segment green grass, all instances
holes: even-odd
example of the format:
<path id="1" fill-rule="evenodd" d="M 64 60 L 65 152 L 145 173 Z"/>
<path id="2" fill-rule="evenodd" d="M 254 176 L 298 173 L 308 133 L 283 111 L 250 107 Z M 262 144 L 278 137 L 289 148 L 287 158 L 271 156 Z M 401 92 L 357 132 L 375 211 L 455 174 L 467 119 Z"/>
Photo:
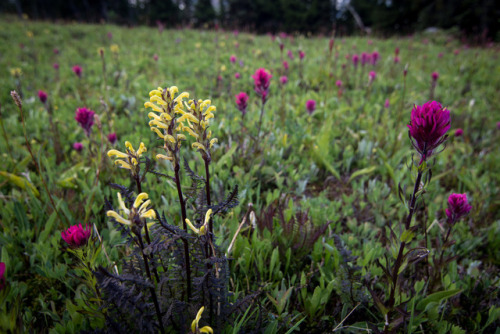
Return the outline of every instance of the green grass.
<path id="1" fill-rule="evenodd" d="M 257 292 L 266 331 L 285 333 L 297 324 L 301 332 L 325 332 L 341 326 L 344 332 L 367 332 L 370 323 L 382 330 L 384 319 L 368 289 L 383 300 L 389 291 L 377 261 L 383 264 L 390 255 L 389 227 L 399 234 L 399 222 L 407 213 L 397 196 L 398 184 L 407 185 L 407 198 L 414 183 L 407 167 L 413 155 L 406 129 L 413 104 L 421 105 L 429 99 L 432 71 L 440 72 L 434 97 L 451 111 L 452 124 L 446 148 L 432 162 L 433 176 L 413 224 L 421 226 L 414 243 L 431 249 L 427 260 L 408 266 L 404 288 L 407 332 L 493 332 L 500 313 L 498 306 L 500 229 L 499 114 L 500 67 L 497 48 L 467 48 L 451 36 L 441 34 L 395 39 L 350 37 L 336 39 L 332 55 L 328 50 L 328 38 L 296 36 L 286 40 L 283 56 L 290 64 L 287 86 L 281 87 L 278 78 L 284 74 L 278 43 L 267 36 L 191 30 L 167 30 L 160 34 L 157 30 L 144 27 L 125 28 L 114 26 L 24 22 L 0 16 L 0 92 L 1 118 L 5 133 L 0 141 L 2 161 L 0 180 L 1 204 L 0 237 L 1 261 L 6 263 L 7 288 L 0 292 L 0 331 L 73 332 L 96 325 L 75 310 L 82 301 L 82 285 L 75 276 L 70 255 L 63 251 L 60 230 L 78 222 L 96 223 L 112 260 L 117 260 L 126 252 L 122 238 L 105 216 L 104 198 L 116 199 L 108 183 L 130 184 L 127 174 L 106 157 L 101 164 L 96 151 L 112 148 L 95 126 L 89 141 L 74 119 L 76 108 L 86 106 L 101 116 L 103 135 L 116 131 L 118 138 L 116 148 L 123 151 L 126 139 L 136 147 L 143 140 L 152 158 L 162 150 L 148 126 L 148 111 L 143 107 L 152 89 L 174 85 L 194 98 L 210 99 L 217 109 L 210 129 L 219 140 L 212 157 L 212 186 L 216 202 L 221 200 L 228 191 L 238 184 L 240 205 L 214 224 L 218 242 L 225 251 L 251 202 L 255 212 L 255 225 L 244 226 L 232 250 L 230 290 L 238 297 Z M 467 193 L 473 207 L 470 215 L 452 228 L 452 244 L 446 251 L 449 260 L 436 287 L 422 286 L 447 227 L 444 212 L 449 193 Z M 153 202 L 180 224 L 175 185 L 149 176 L 145 184 Z M 263 136 L 255 141 L 261 102 L 253 91 L 252 75 L 260 66 L 272 71 L 271 96 L 264 109 Z M 54 210 L 27 149 L 19 114 L 9 94 L 14 88 L 22 93 L 26 130 L 32 149 L 61 217 Z M 310 229 L 329 223 L 327 230 L 313 243 L 301 245 L 298 239 L 307 234 L 292 223 L 290 233 L 284 233 L 292 216 L 307 212 Z M 57 166 L 48 115 L 37 96 L 38 89 L 48 92 L 65 159 Z M 354 69 L 347 54 L 379 51 L 380 63 Z M 233 96 L 242 90 L 250 95 L 248 112 L 243 121 Z M 234 332 L 258 316 L 253 310 L 241 314 L 232 324 Z M 186 146 L 182 155 L 202 173 L 200 156 Z M 264 227 L 266 209 L 282 210 L 284 224 L 278 216 L 268 221 L 273 230 Z M 318 108 L 311 116 L 304 110 L 307 99 L 316 99 Z M 84 70 L 80 81 L 70 69 L 78 63 Z M 301 80 L 297 50 L 305 50 Z M 99 47 L 104 48 L 106 82 L 104 82 Z M 378 74 L 372 85 L 368 85 L 368 72 L 373 69 Z M 84 143 L 82 154 L 72 149 L 73 142 Z M 394 48 L 400 47 L 400 63 L 394 64 Z M 343 93 L 339 98 L 335 81 L 343 80 Z M 14 68 L 22 69 L 20 79 L 10 74 Z M 458 127 L 465 131 L 462 137 L 452 136 Z M 159 164 L 158 169 L 170 173 L 170 166 Z M 110 45 L 117 44 L 120 52 L 112 54 Z M 287 58 L 286 50 L 293 50 L 294 61 Z M 238 58 L 235 65 L 228 60 L 233 53 Z M 409 65 L 405 84 L 402 70 Z M 54 63 L 60 64 L 58 74 L 53 68 Z M 104 256 L 99 262 L 109 265 Z M 383 107 L 387 98 L 390 108 Z M 226 332 L 233 332 L 229 323 Z"/>

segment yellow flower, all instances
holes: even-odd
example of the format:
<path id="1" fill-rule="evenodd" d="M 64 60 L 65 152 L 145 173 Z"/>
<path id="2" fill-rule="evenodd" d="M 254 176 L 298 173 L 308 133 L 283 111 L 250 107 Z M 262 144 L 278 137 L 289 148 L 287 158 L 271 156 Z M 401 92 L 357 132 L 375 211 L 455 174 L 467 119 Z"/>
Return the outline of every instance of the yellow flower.
<path id="1" fill-rule="evenodd" d="M 201 152 L 204 159 L 210 160 L 210 153 L 209 149 L 217 142 L 217 138 L 211 139 L 211 131 L 208 130 L 209 124 L 209 119 L 214 118 L 213 110 L 214 112 L 217 108 L 211 104 L 211 100 L 200 100 L 196 101 L 191 99 L 186 105 L 188 110 L 183 116 L 178 119 L 178 121 L 186 121 L 188 125 L 183 125 L 182 130 L 185 131 L 196 140 L 191 146 Z"/>
<path id="2" fill-rule="evenodd" d="M 20 77 L 22 74 L 22 70 L 19 68 L 11 68 L 10 71 L 11 76 L 16 77 Z"/>
<path id="3" fill-rule="evenodd" d="M 112 44 L 110 47 L 110 51 L 113 53 L 117 54 L 119 51 L 119 46 L 116 44 Z"/>
<path id="4" fill-rule="evenodd" d="M 187 225 L 188 225 L 193 232 L 199 236 L 205 235 L 207 233 L 208 229 L 208 224 L 210 220 L 210 218 L 212 214 L 212 209 L 208 209 L 210 210 L 207 210 L 204 223 L 199 229 L 194 226 L 190 220 L 186 218 L 185 220 Z"/>
<path id="5" fill-rule="evenodd" d="M 134 172 L 136 171 L 136 166 L 138 166 L 140 158 L 143 153 L 147 151 L 147 149 L 141 141 L 139 149 L 135 151 L 130 142 L 126 141 L 124 145 L 128 148 L 126 153 L 119 151 L 115 149 L 110 150 L 107 154 L 109 157 L 116 156 L 117 158 L 114 163 L 120 167 L 131 170 Z M 119 160 L 124 159 L 126 160 Z"/>
<path id="6" fill-rule="evenodd" d="M 220 71 L 221 69 L 221 73 L 222 72 L 226 71 L 226 66 L 224 65 L 222 65 Z"/>
<path id="7" fill-rule="evenodd" d="M 181 144 L 181 141 L 186 140 L 186 136 L 180 133 L 183 129 L 182 120 L 186 118 L 184 108 L 183 99 L 190 97 L 186 91 L 179 94 L 179 87 L 173 86 L 165 89 L 159 87 L 155 90 L 149 91 L 150 100 L 144 103 L 145 108 L 150 108 L 155 112 L 150 112 L 147 116 L 151 119 L 149 123 L 151 130 L 157 134 L 160 138 L 164 140 L 164 147 L 167 152 L 167 155 L 160 154 L 156 156 L 159 159 L 174 160 L 177 152 Z M 180 114 L 182 119 L 176 118 L 176 114 Z M 191 119 L 193 122 L 197 119 Z"/>
<path id="8" fill-rule="evenodd" d="M 192 332 L 197 334 L 200 333 L 209 333 L 213 334 L 213 330 L 211 327 L 207 326 L 205 326 L 200 329 L 199 326 L 199 322 L 201 318 L 201 316 L 204 310 L 204 307 L 201 307 L 191 325 L 191 328 Z"/>
<path id="9" fill-rule="evenodd" d="M 201 48 L 201 43 L 196 43 L 195 46 L 197 49 Z"/>
<path id="10" fill-rule="evenodd" d="M 107 216 L 112 217 L 118 222 L 125 225 L 130 226 L 138 220 L 145 219 L 156 219 L 156 215 L 153 209 L 148 209 L 148 207 L 151 202 L 148 198 L 148 193 L 141 193 L 137 196 L 131 209 L 128 209 L 125 205 L 120 193 L 117 193 L 118 200 L 120 209 L 122 215 L 112 210 L 107 211 Z"/>
<path id="11" fill-rule="evenodd" d="M 28 31 L 27 30 L 26 35 L 28 38 L 33 38 L 34 36 L 33 32 L 32 31 Z"/>

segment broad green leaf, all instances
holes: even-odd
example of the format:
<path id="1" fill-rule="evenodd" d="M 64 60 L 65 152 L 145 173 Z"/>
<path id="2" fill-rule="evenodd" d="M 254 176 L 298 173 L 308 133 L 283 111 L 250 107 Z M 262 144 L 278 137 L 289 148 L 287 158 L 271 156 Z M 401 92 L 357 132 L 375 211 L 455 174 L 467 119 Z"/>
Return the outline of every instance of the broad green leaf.
<path id="1" fill-rule="evenodd" d="M 375 171 L 377 167 L 376 166 L 373 166 L 358 170 L 351 175 L 349 179 L 349 183 L 350 182 L 355 178 L 359 176 L 360 176 L 364 175 L 369 174 Z"/>
<path id="2" fill-rule="evenodd" d="M 37 197 L 41 196 L 39 192 L 33 184 L 26 179 L 13 174 L 9 173 L 5 171 L 0 171 L 0 176 L 2 176 L 7 179 L 10 183 L 24 190 L 28 189 L 32 191 L 35 196 Z"/>
<path id="3" fill-rule="evenodd" d="M 452 290 L 442 291 L 434 293 L 428 296 L 422 300 L 417 304 L 417 310 L 422 310 L 426 309 L 427 305 L 430 303 L 435 302 L 439 303 L 440 302 L 456 295 L 460 293 L 463 290 L 458 289 L 454 289 Z"/>

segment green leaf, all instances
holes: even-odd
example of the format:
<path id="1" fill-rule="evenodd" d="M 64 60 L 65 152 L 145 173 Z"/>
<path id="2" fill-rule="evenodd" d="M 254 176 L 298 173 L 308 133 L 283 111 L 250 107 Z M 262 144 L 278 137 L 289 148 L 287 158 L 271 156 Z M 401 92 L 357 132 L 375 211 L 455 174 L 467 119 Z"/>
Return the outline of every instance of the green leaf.
<path id="1" fill-rule="evenodd" d="M 364 175 L 369 174 L 375 171 L 377 167 L 376 166 L 372 166 L 362 169 L 358 170 L 351 175 L 348 182 L 350 182 L 355 178 L 359 176 L 360 176 Z"/>
<path id="2" fill-rule="evenodd" d="M 434 293 L 428 296 L 422 300 L 417 304 L 417 310 L 421 310 L 419 311 L 425 310 L 428 304 L 434 302 L 439 303 L 462 292 L 462 290 L 458 289 L 454 289 L 452 290 L 442 291 Z"/>
<path id="3" fill-rule="evenodd" d="M 402 233 L 401 238 L 401 242 L 410 243 L 413 238 L 415 234 L 411 229 L 410 230 L 406 230 Z"/>
<path id="4" fill-rule="evenodd" d="M 238 147 L 238 145 L 233 145 L 217 162 L 217 169 L 219 169 L 226 164 L 230 165 L 230 160 L 233 155 Z"/>
<path id="5" fill-rule="evenodd" d="M 57 213 L 58 212 L 54 211 L 46 222 L 44 226 L 44 229 L 40 234 L 38 241 L 43 243 L 47 238 L 50 233 L 52 233 L 52 230 L 57 217 Z"/>
<path id="6" fill-rule="evenodd" d="M 28 189 L 31 190 L 31 191 L 37 197 L 41 196 L 39 192 L 33 184 L 26 179 L 13 174 L 9 173 L 5 171 L 0 171 L 0 176 L 2 176 L 7 179 L 8 182 L 24 190 Z"/>

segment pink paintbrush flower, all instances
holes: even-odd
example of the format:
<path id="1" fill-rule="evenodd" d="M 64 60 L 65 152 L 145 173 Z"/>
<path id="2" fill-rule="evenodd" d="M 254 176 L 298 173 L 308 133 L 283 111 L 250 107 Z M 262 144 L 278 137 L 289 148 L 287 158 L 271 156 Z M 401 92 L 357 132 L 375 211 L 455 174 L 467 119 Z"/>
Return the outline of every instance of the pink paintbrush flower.
<path id="1" fill-rule="evenodd" d="M 91 234 L 91 227 L 87 224 L 84 229 L 81 224 L 75 225 L 69 227 L 66 231 L 62 231 L 61 234 L 62 239 L 73 249 L 79 248 L 87 244 Z"/>
<path id="2" fill-rule="evenodd" d="M 411 122 L 407 125 L 412 144 L 421 157 L 421 163 L 431 156 L 434 150 L 446 140 L 446 132 L 450 129 L 451 125 L 450 114 L 449 110 L 444 107 L 439 103 L 435 101 L 430 101 L 420 106 L 415 105 L 411 112 Z"/>
<path id="3" fill-rule="evenodd" d="M 447 217 L 450 224 L 454 224 L 461 218 L 466 215 L 471 211 L 472 207 L 468 202 L 466 194 L 460 194 L 452 193 L 448 199 L 448 208 L 445 212 Z"/>
<path id="4" fill-rule="evenodd" d="M 76 75 L 80 78 L 81 78 L 82 72 L 82 68 L 78 65 L 76 65 L 72 67 L 72 70 L 75 74 Z"/>

